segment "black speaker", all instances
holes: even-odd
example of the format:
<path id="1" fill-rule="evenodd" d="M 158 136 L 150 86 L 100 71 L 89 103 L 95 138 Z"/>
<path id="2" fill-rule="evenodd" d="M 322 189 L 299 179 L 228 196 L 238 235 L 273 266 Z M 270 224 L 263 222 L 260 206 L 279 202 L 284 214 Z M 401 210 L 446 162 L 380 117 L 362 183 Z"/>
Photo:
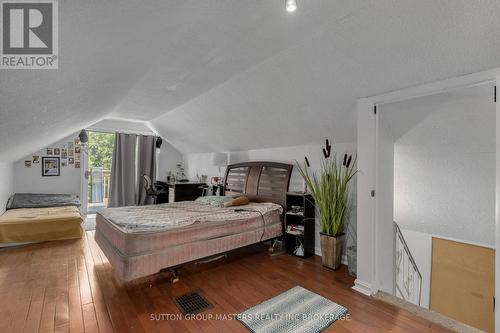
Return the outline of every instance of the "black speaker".
<path id="1" fill-rule="evenodd" d="M 82 130 L 79 135 L 80 143 L 82 144 L 86 144 L 88 141 L 88 135 L 86 131 L 84 130 Z"/>
<path id="2" fill-rule="evenodd" d="M 159 148 L 157 149 L 161 148 L 162 142 L 162 138 L 160 137 L 159 136 L 156 140 L 156 148 Z"/>

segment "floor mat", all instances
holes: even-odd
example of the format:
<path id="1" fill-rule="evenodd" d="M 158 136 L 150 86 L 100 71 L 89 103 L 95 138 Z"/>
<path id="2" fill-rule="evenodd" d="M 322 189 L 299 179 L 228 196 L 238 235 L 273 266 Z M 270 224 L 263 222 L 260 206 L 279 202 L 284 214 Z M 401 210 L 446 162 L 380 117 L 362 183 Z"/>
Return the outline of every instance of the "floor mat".
<path id="1" fill-rule="evenodd" d="M 311 333 L 321 332 L 337 320 L 347 318 L 347 309 L 319 295 L 299 286 L 296 286 L 277 296 L 255 306 L 239 314 L 237 319 L 251 331 L 257 333 L 286 332 L 290 333 L 295 332 L 300 333 L 304 332 Z"/>

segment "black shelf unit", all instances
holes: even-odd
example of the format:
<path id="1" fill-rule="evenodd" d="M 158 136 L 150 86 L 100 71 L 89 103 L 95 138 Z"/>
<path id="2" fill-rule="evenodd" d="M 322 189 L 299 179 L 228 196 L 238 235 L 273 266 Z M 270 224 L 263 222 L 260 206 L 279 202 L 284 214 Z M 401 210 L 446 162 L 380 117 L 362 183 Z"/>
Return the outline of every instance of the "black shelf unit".
<path id="1" fill-rule="evenodd" d="M 297 246 L 297 244 L 302 243 L 304 247 L 304 255 L 299 257 L 307 258 L 314 255 L 315 241 L 315 211 L 314 200 L 310 194 L 295 192 L 287 192 L 286 197 L 285 226 L 285 236 L 286 250 L 288 254 L 295 255 L 294 252 Z M 294 225 L 302 225 L 304 228 L 304 233 L 300 235 L 292 234 L 287 232 L 288 226 L 293 224 Z M 297 214 L 292 212 L 292 206 L 299 206 L 303 208 L 303 214 Z"/>

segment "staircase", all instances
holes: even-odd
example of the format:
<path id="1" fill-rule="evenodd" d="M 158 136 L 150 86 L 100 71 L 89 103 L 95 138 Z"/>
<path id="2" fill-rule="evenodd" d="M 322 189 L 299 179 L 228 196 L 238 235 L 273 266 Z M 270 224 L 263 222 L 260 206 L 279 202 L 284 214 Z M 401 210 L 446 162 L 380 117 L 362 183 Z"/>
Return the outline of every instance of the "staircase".
<path id="1" fill-rule="evenodd" d="M 422 288 L 422 277 L 409 248 L 397 223 L 394 221 L 395 244 L 394 281 L 394 295 L 399 298 L 416 305 L 420 305 Z"/>

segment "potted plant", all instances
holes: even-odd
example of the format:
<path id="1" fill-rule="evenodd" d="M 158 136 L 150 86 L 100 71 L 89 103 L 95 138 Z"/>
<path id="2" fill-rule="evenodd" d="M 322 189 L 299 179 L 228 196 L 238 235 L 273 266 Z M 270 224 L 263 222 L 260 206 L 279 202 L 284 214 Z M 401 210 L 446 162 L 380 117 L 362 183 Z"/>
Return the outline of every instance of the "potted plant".
<path id="1" fill-rule="evenodd" d="M 297 162 L 299 171 L 305 182 L 309 191 L 314 199 L 316 207 L 320 213 L 321 223 L 320 239 L 322 255 L 322 265 L 333 269 L 337 269 L 340 267 L 345 238 L 344 228 L 348 221 L 351 205 L 351 196 L 349 184 L 357 172 L 355 165 L 356 163 L 356 157 L 345 154 L 342 159 L 338 159 L 336 154 L 331 154 L 331 147 L 327 139 L 325 147 L 323 150 L 323 156 L 320 163 L 319 173 L 310 170 L 310 164 L 306 156 L 303 166 Z"/>

